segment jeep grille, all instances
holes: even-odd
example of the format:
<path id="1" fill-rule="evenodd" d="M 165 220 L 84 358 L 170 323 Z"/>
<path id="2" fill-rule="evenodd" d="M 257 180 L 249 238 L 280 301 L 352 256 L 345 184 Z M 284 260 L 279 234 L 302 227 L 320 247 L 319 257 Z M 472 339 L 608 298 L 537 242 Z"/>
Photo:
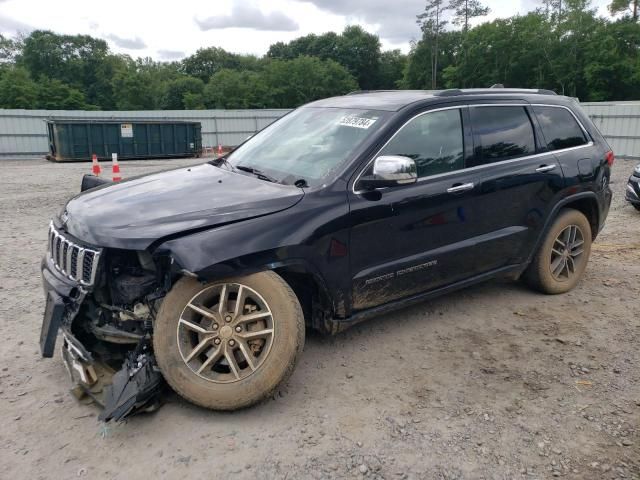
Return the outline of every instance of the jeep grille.
<path id="1" fill-rule="evenodd" d="M 84 286 L 93 286 L 101 254 L 101 250 L 79 245 L 68 239 L 55 228 L 52 221 L 49 228 L 48 247 L 48 253 L 56 269 L 70 279 Z"/>

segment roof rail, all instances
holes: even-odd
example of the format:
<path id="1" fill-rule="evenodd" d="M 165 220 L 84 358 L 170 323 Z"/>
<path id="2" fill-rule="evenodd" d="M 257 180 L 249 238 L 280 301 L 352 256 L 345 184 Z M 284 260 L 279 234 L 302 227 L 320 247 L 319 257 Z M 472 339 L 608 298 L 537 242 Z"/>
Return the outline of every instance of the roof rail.
<path id="1" fill-rule="evenodd" d="M 346 96 L 363 94 L 372 93 L 378 93 L 389 92 L 402 91 L 400 90 L 394 89 L 396 90 L 390 89 L 386 89 L 388 90 L 358 90 L 347 93 Z"/>
<path id="2" fill-rule="evenodd" d="M 465 95 L 488 94 L 524 94 L 557 95 L 555 92 L 547 89 L 522 89 L 506 88 L 499 86 L 494 86 L 488 89 L 452 89 L 439 91 L 434 93 L 435 96 L 444 97 L 448 97 Z"/>

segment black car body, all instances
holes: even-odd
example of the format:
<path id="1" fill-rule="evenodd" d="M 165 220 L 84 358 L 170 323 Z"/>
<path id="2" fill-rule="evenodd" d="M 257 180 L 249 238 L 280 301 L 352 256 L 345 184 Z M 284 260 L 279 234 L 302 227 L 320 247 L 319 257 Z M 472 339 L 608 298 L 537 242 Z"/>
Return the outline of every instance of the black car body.
<path id="1" fill-rule="evenodd" d="M 234 169 L 234 153 L 226 160 L 159 173 L 89 190 L 73 198 L 51 225 L 49 251 L 42 263 L 44 286 L 49 297 L 42 342 L 44 356 L 51 356 L 58 326 L 63 329 L 67 354 L 84 364 L 100 358 L 122 362 L 127 351 L 143 340 L 153 336 L 154 316 L 165 295 L 180 277 L 193 277 L 204 283 L 266 271 L 276 272 L 295 292 L 308 327 L 334 334 L 370 316 L 498 276 L 518 276 L 525 271 L 559 213 L 570 207 L 587 217 L 593 239 L 603 227 L 611 201 L 609 178 L 613 156 L 607 143 L 574 100 L 544 91 L 496 89 L 482 90 L 364 92 L 315 102 L 295 111 L 299 116 L 316 109 L 359 112 L 339 120 L 341 126 L 370 130 L 342 161 L 311 181 L 301 171 L 278 183 L 268 181 L 273 172 Z M 452 137 L 447 144 L 416 158 L 418 178 L 414 183 L 385 185 L 372 171 L 374 159 L 395 143 L 406 158 L 412 158 L 413 141 L 422 135 Z M 250 152 L 252 138 L 237 151 Z M 413 126 L 422 118 L 430 124 Z M 273 125 L 256 136 L 268 135 Z M 452 150 L 447 158 L 442 148 Z M 142 349 L 152 355 L 148 344 Z"/>
<path id="2" fill-rule="evenodd" d="M 627 201 L 633 205 L 636 209 L 640 211 L 640 163 L 634 169 L 634 170 L 628 181 L 625 197 Z"/>

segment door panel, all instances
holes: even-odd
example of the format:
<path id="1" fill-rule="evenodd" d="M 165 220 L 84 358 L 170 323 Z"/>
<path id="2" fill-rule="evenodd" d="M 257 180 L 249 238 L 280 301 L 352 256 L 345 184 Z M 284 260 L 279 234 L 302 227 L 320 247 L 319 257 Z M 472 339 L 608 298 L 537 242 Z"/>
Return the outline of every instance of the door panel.
<path id="1" fill-rule="evenodd" d="M 469 275 L 469 265 L 473 262 L 475 241 L 469 227 L 469 204 L 474 191 L 455 194 L 447 193 L 447 189 L 456 184 L 465 183 L 470 178 L 462 171 L 431 179 L 426 179 L 410 186 L 402 186 L 368 194 L 350 194 L 352 227 L 351 234 L 351 261 L 353 277 L 353 310 L 360 310 L 452 283 Z"/>
<path id="2" fill-rule="evenodd" d="M 554 196 L 562 189 L 564 177 L 554 155 L 537 153 L 543 148 L 540 133 L 531 108 L 527 104 L 511 105 L 497 103 L 492 105 L 470 105 L 470 125 L 474 135 L 475 156 L 472 164 L 478 166 L 477 181 L 479 188 L 473 203 L 480 232 L 491 237 L 479 251 L 476 260 L 476 272 L 482 273 L 506 266 L 519 264 L 525 261 L 539 234 Z"/>
<path id="3" fill-rule="evenodd" d="M 462 123 L 466 113 L 465 107 L 453 106 L 420 113 L 408 121 L 397 131 L 380 151 L 378 155 L 400 155 L 413 159 L 416 163 L 419 179 L 417 183 L 369 192 L 349 193 L 351 213 L 351 262 L 353 277 L 353 309 L 360 310 L 431 289 L 464 278 L 467 274 L 467 265 L 473 257 L 469 231 L 465 226 L 467 222 L 467 202 L 472 195 L 473 187 L 452 194 L 448 189 L 468 183 L 466 174 L 462 170 L 466 157 L 472 154 L 471 136 Z M 362 173 L 369 174 L 370 167 Z"/>
<path id="4" fill-rule="evenodd" d="M 563 187 L 563 174 L 553 153 L 540 153 L 537 131 L 529 119 L 530 112 L 524 105 L 500 105 L 507 107 L 519 107 L 521 112 L 505 111 L 504 139 L 500 138 L 499 125 L 502 112 L 494 112 L 490 120 L 479 126 L 483 134 L 472 138 L 471 116 L 464 106 L 460 107 L 464 121 L 465 169 L 441 173 L 423 178 L 413 185 L 391 188 L 373 192 L 349 192 L 351 215 L 351 263 L 353 278 L 353 309 L 357 311 L 448 285 L 504 267 L 521 264 L 526 261 L 549 213 L 549 207 Z M 404 154 L 429 165 L 430 160 L 402 152 L 393 153 Z M 493 142 L 483 148 L 482 139 Z M 490 123 L 497 128 L 490 132 L 487 127 Z M 475 115 L 476 122 L 482 122 L 482 116 Z"/>
<path id="5" fill-rule="evenodd" d="M 474 266 L 478 274 L 505 266 L 518 264 L 525 261 L 538 236 L 556 196 L 563 187 L 563 176 L 554 154 L 547 154 L 487 165 L 477 171 L 476 180 L 478 187 L 473 202 L 473 214 L 480 235 L 486 235 L 486 241 L 478 248 Z"/>

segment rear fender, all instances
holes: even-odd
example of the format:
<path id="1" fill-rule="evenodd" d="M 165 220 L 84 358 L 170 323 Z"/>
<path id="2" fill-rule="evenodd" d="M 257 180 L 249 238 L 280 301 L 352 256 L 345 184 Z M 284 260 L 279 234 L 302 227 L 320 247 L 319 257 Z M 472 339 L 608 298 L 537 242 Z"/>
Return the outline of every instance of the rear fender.
<path id="1" fill-rule="evenodd" d="M 561 209 L 569 207 L 577 202 L 582 202 L 586 201 L 593 204 L 595 218 L 590 218 L 587 214 L 587 218 L 593 227 L 597 227 L 592 231 L 592 235 L 595 239 L 601 224 L 602 220 L 600 217 L 600 212 L 598 206 L 598 199 L 596 193 L 589 191 L 575 194 L 567 197 L 558 202 L 547 217 L 543 228 L 533 248 L 530 253 L 526 263 L 528 265 L 539 248 L 551 227 L 554 221 L 558 216 Z"/>

